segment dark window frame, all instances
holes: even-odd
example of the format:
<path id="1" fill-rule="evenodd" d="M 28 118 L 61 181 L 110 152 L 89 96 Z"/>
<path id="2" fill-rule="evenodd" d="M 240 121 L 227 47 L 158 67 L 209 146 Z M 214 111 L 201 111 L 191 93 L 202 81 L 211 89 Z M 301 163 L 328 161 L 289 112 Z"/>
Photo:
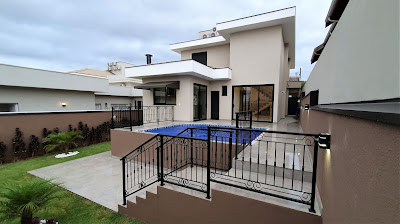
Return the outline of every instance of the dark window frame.
<path id="1" fill-rule="evenodd" d="M 234 105 L 234 88 L 237 87 L 250 87 L 257 86 L 261 87 L 266 86 L 272 86 L 273 90 L 272 88 L 273 95 L 272 93 L 272 106 L 271 121 L 256 121 L 258 122 L 273 123 L 274 121 L 274 116 L 275 98 L 275 84 L 260 84 L 256 85 L 238 85 L 232 86 L 232 98 L 231 105 L 232 111 L 231 116 L 231 120 L 235 120 L 235 114 L 233 109 Z"/>
<path id="2" fill-rule="evenodd" d="M 227 96 L 227 86 L 222 86 L 222 96 Z"/>
<path id="3" fill-rule="evenodd" d="M 192 60 L 194 60 L 206 66 L 209 66 L 207 65 L 208 63 L 208 58 L 207 51 L 203 51 L 205 52 L 198 52 L 192 53 Z M 199 57 L 203 56 L 203 58 L 205 54 L 205 63 L 204 63 L 201 61 L 195 59 L 196 56 Z"/>
<path id="4" fill-rule="evenodd" d="M 154 88 L 153 91 L 153 105 L 176 105 L 176 89 L 172 88 L 164 87 L 166 88 Z M 164 99 L 165 97 L 165 103 L 157 103 L 156 100 L 156 93 L 155 95 L 156 90 L 161 90 L 159 89 L 164 89 L 165 94 Z M 168 104 L 167 101 L 167 93 L 169 89 L 174 90 L 175 104 Z"/>

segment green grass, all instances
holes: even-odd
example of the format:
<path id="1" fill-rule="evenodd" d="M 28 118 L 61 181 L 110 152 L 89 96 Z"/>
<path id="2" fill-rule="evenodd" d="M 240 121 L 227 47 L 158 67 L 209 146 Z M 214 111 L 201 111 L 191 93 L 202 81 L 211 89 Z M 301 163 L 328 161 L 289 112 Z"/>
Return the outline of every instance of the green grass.
<path id="1" fill-rule="evenodd" d="M 55 211 L 41 212 L 33 215 L 43 219 L 48 218 L 56 218 L 60 223 L 65 224 L 69 223 L 78 224 L 82 223 L 86 224 L 119 223 L 129 224 L 132 223 L 136 224 L 141 222 L 124 216 L 97 204 L 65 190 L 67 192 L 66 197 L 58 201 L 58 206 L 64 209 L 64 211 Z M 54 158 L 54 154 L 47 155 L 10 164 L 0 165 L 0 183 L 11 181 L 29 181 L 37 177 L 34 177 L 26 172 L 29 171 L 80 158 L 104 152 L 112 150 L 110 142 L 106 142 L 81 148 L 73 149 L 80 152 L 78 155 L 70 157 L 59 159 Z M 20 223 L 19 219 L 11 221 L 4 221 L 0 220 L 0 224 L 11 223 Z M 1 192 L 4 189 L 0 189 Z"/>

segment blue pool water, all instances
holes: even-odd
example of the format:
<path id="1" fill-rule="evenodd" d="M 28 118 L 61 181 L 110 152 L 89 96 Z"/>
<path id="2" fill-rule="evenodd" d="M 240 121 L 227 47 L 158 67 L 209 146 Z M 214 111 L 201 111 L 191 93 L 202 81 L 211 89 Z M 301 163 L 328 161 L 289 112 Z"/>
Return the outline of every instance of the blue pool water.
<path id="1" fill-rule="evenodd" d="M 211 125 L 207 124 L 182 124 L 180 125 L 174 125 L 170 126 L 151 129 L 143 130 L 143 132 L 155 133 L 159 134 L 170 135 L 174 136 L 180 133 L 180 136 L 190 137 L 190 132 L 188 131 L 181 133 L 181 132 L 188 128 L 194 128 L 193 137 L 203 139 L 207 139 L 207 130 L 199 130 L 202 129 L 207 129 L 208 126 L 215 127 L 221 127 L 236 128 L 233 126 Z M 261 131 L 267 129 L 259 128 L 252 128 L 255 130 L 262 130 L 259 132 L 255 131 L 250 133 L 249 131 L 238 131 L 238 138 L 240 141 L 244 141 L 248 142 L 249 140 L 253 140 L 257 138 L 262 132 Z M 230 133 L 222 130 L 225 129 L 219 129 L 220 131 L 212 132 L 216 134 L 211 137 L 215 139 L 217 135 L 219 141 L 229 141 L 229 137 Z M 233 131 L 232 134 L 234 144 L 236 141 L 236 131 Z"/>

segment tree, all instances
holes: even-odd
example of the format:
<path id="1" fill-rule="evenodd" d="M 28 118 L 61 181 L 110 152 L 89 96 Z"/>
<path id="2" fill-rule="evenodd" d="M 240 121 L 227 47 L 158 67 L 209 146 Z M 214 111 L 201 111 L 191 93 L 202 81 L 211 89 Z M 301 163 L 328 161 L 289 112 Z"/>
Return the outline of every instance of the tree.
<path id="1" fill-rule="evenodd" d="M 50 180 L 45 180 L 36 178 L 29 181 L 19 182 L 9 182 L 4 185 L 2 192 L 0 192 L 0 217 L 10 220 L 19 217 L 21 218 L 21 224 L 31 224 L 33 214 L 41 210 L 48 210 L 58 208 L 53 205 L 61 198 L 65 195 L 60 183 L 51 183 Z"/>
<path id="2" fill-rule="evenodd" d="M 46 152 L 48 152 L 52 151 L 57 148 L 60 149 L 64 150 L 65 154 L 68 154 L 68 151 L 70 147 L 77 147 L 76 141 L 77 139 L 81 139 L 83 138 L 80 132 L 71 131 L 69 132 L 60 132 L 56 133 L 54 132 L 49 135 L 44 139 L 43 138 L 43 143 L 45 144 L 44 148 Z"/>

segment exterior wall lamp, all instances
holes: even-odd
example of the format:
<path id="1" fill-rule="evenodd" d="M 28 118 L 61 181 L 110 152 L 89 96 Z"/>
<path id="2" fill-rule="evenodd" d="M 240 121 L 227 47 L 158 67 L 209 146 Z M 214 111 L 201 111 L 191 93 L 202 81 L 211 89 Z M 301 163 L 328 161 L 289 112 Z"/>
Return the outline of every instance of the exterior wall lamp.
<path id="1" fill-rule="evenodd" d="M 305 104 L 305 108 L 304 106 L 305 110 L 309 110 L 309 104 Z"/>
<path id="2" fill-rule="evenodd" d="M 320 133 L 319 138 L 318 144 L 320 148 L 325 149 L 330 149 L 331 135 L 328 133 Z"/>
<path id="3" fill-rule="evenodd" d="M 61 104 L 62 107 L 66 107 L 67 105 L 67 103 L 63 102 Z"/>

